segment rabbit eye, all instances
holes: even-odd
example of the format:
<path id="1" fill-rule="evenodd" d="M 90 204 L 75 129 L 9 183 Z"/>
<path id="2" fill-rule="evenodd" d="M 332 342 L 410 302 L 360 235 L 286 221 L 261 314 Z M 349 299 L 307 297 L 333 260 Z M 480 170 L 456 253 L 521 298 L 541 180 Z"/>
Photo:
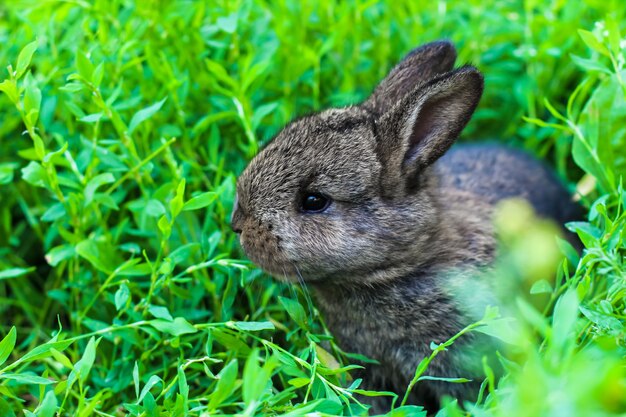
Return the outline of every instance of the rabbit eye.
<path id="1" fill-rule="evenodd" d="M 313 213 L 317 213 L 322 212 L 327 209 L 331 202 L 330 198 L 320 193 L 305 193 L 302 199 L 301 207 L 304 212 Z"/>

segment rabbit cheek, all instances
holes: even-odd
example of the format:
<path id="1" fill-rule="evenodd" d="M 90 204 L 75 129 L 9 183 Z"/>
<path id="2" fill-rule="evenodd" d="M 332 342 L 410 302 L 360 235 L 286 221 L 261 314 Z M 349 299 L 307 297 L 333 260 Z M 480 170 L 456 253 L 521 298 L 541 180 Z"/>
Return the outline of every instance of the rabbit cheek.
<path id="1" fill-rule="evenodd" d="M 304 280 L 313 281 L 324 279 L 330 274 L 337 272 L 344 266 L 345 259 L 343 255 L 345 243 L 347 239 L 341 228 L 329 221 L 311 216 L 307 221 L 285 224 L 282 230 L 281 250 L 284 255 L 298 271 Z"/>

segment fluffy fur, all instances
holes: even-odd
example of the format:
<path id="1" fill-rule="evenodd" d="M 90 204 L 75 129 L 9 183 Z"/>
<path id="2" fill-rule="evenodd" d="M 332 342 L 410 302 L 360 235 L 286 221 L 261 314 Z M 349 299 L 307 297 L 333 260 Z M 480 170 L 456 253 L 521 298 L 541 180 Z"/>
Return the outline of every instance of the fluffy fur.
<path id="1" fill-rule="evenodd" d="M 446 153 L 469 120 L 481 97 L 484 79 L 476 68 L 468 66 L 452 70 L 457 53 L 449 42 L 433 42 L 411 52 L 389 74 L 363 104 L 325 111 L 291 122 L 255 157 L 237 181 L 237 202 L 232 219 L 233 229 L 240 234 L 241 244 L 249 258 L 278 279 L 294 281 L 300 277 L 312 286 L 318 306 L 343 350 L 361 353 L 379 361 L 381 365 L 368 365 L 362 376 L 368 388 L 404 392 L 420 360 L 430 353 L 429 343 L 446 341 L 476 317 L 466 303 L 460 303 L 454 292 L 489 292 L 479 273 L 494 261 L 495 239 L 490 216 L 496 203 L 504 198 L 525 197 L 541 215 L 563 222 L 574 218 L 578 209 L 560 183 L 544 166 L 524 153 L 497 145 L 458 146 Z M 444 393 L 464 400 L 474 395 L 477 384 L 453 384 L 428 382 L 418 384 L 410 400 L 434 410 Z M 472 366 L 480 361 L 459 355 L 459 351 L 480 353 L 480 342 L 471 349 L 453 349 L 437 357 L 429 369 L 429 374 L 446 378 L 479 374 Z M 322 213 L 305 213 L 301 207 L 302 197 L 309 192 L 321 192 L 333 201 Z M 386 405 L 377 402 L 376 411 L 382 411 Z M 475 343 L 469 336 L 459 343 Z"/>

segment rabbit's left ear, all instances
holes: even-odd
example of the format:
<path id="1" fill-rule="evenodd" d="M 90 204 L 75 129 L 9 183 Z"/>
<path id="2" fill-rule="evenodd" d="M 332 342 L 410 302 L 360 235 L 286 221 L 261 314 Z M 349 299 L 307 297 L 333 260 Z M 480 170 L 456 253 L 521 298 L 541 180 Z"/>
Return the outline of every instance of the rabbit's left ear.
<path id="1" fill-rule="evenodd" d="M 362 105 L 371 111 L 381 115 L 397 103 L 408 93 L 419 85 L 427 82 L 436 76 L 446 73 L 453 68 L 456 58 L 456 50 L 451 42 L 443 40 L 425 44 L 409 52 L 389 73 L 379 84 L 371 95 Z"/>
<path id="2" fill-rule="evenodd" d="M 406 94 L 403 99 L 376 120 L 378 141 L 377 151 L 383 166 L 383 187 L 390 192 L 399 191 L 414 184 L 418 173 L 441 157 L 451 146 L 468 122 L 480 99 L 483 89 L 483 77 L 475 67 L 466 66 L 438 77 Z"/>

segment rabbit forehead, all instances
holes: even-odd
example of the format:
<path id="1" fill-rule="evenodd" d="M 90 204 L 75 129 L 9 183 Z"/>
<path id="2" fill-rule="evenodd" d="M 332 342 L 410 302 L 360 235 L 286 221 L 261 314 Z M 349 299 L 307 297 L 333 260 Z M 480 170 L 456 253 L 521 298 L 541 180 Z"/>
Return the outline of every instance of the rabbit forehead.
<path id="1" fill-rule="evenodd" d="M 380 167 L 375 150 L 375 140 L 373 132 L 373 121 L 361 109 L 351 107 L 343 109 L 332 109 L 296 120 L 285 127 L 265 149 L 253 159 L 240 178 L 239 185 L 240 198 L 253 201 L 262 196 L 275 196 L 282 193 L 289 194 L 313 182 L 322 183 L 336 193 L 359 194 L 369 193 L 376 185 Z"/>

